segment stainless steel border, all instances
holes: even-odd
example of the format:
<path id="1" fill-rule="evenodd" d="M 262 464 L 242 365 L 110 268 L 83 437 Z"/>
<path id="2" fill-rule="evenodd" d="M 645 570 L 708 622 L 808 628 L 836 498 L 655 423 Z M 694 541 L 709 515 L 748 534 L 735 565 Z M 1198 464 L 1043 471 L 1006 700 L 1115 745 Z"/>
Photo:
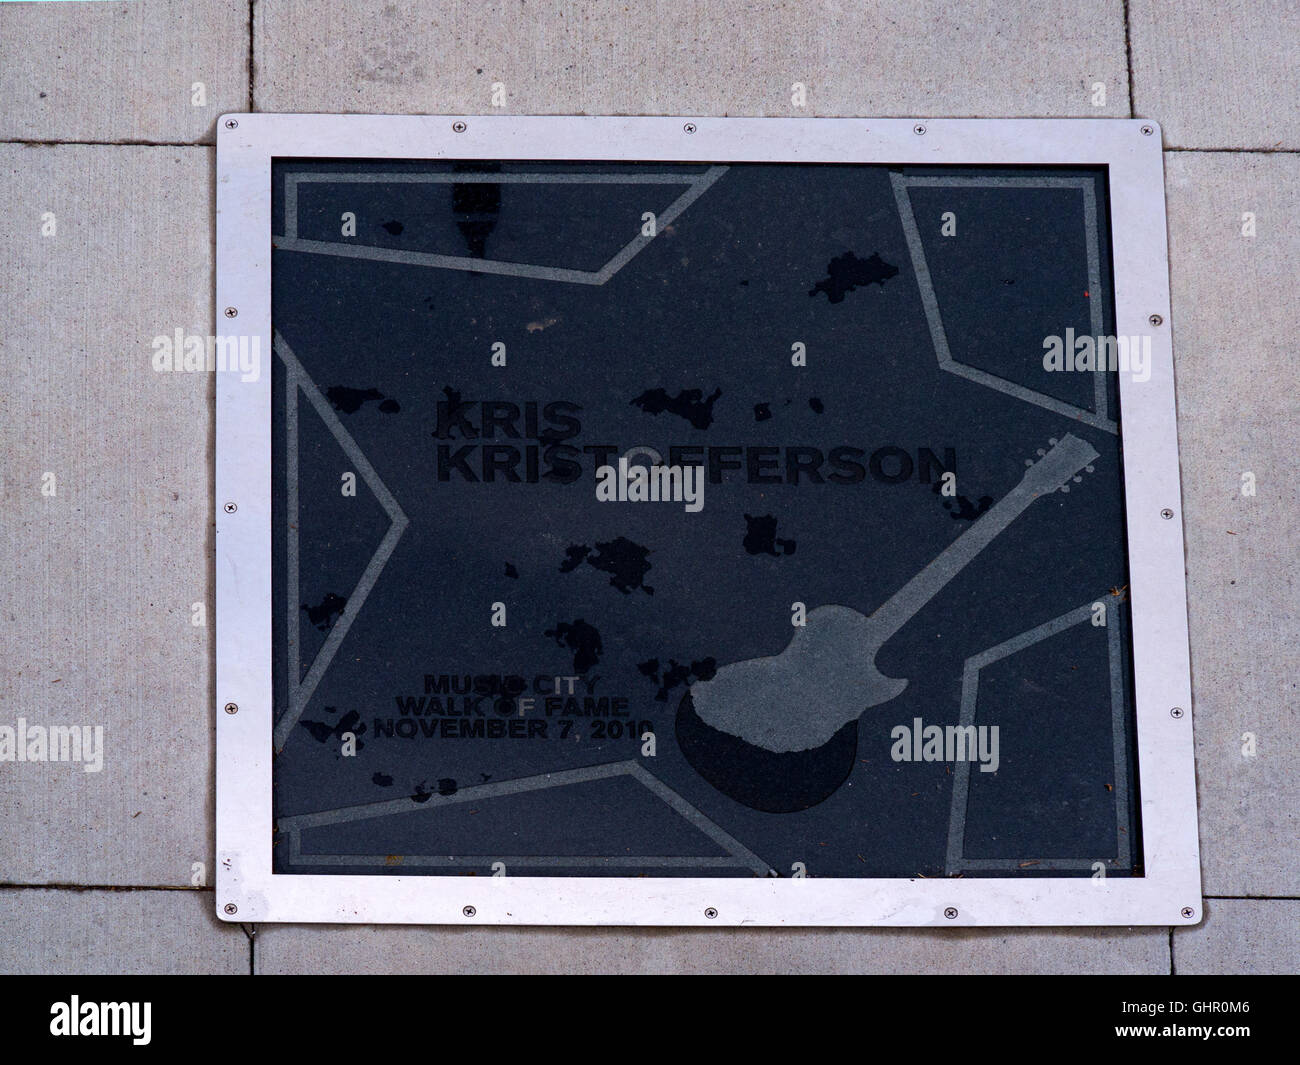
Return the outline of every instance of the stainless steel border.
<path id="1" fill-rule="evenodd" d="M 1036 925 L 1190 925 L 1202 919 L 1180 489 L 1175 413 L 1161 135 L 1154 122 L 1116 119 L 859 119 L 403 116 L 231 114 L 218 121 L 216 333 L 257 338 L 263 371 L 255 382 L 226 371 L 217 373 L 216 538 L 217 915 L 232 921 L 578 925 L 991 926 Z M 1151 335 L 1153 372 L 1145 383 L 1120 374 L 1145 877 L 1135 878 L 816 879 L 317 876 L 272 873 L 271 736 L 270 202 L 272 157 L 423 158 L 669 162 L 843 162 L 903 164 L 1106 165 L 1109 174 L 1117 335 Z"/>

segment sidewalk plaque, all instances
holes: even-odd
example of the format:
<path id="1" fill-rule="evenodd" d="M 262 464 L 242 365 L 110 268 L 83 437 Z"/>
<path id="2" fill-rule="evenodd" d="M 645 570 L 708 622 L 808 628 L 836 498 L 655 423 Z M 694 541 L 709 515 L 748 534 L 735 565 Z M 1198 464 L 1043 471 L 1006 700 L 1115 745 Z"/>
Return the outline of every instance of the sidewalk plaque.
<path id="1" fill-rule="evenodd" d="M 590 119 L 231 115 L 219 135 L 217 329 L 249 356 L 218 372 L 218 911 L 234 920 L 660 924 L 1188 924 L 1200 918 L 1182 552 L 1159 133 L 1141 122 Z"/>

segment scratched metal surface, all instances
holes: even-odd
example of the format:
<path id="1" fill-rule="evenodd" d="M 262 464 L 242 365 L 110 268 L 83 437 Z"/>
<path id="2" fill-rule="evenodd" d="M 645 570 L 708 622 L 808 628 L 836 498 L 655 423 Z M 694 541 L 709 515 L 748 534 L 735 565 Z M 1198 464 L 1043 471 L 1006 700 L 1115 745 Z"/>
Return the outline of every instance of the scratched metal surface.
<path id="1" fill-rule="evenodd" d="M 498 860 L 514 875 L 787 876 L 800 865 L 814 876 L 1058 875 L 1140 875 L 1131 736 L 1131 694 L 1115 376 L 1042 371 L 1044 336 L 1112 332 L 1104 177 L 1089 171 L 749 165 L 728 167 L 509 163 L 469 176 L 447 164 L 279 162 L 274 172 L 273 377 L 277 871 L 487 875 Z M 702 505 L 598 501 L 595 468 L 638 446 L 706 468 Z M 999 727 L 997 772 L 950 760 L 896 760 L 896 732 L 916 723 Z M 436 692 L 442 678 L 520 677 L 534 703 Z M 1031 481 L 1072 440 L 1094 456 L 1057 489 Z M 790 670 L 760 661 L 743 680 L 735 664 L 782 655 Z M 645 211 L 657 214 L 657 236 L 638 240 Z M 796 601 L 811 613 L 804 630 L 790 625 Z M 1107 605 L 1107 626 L 1092 625 L 1094 602 Z M 493 603 L 506 604 L 505 627 L 491 625 Z M 941 235 L 943 213 L 956 215 L 956 236 Z M 807 366 L 790 365 L 794 343 L 805 345 Z M 556 676 L 578 678 L 552 703 Z M 297 211 L 286 229 L 286 176 Z M 506 366 L 491 365 L 493 344 L 505 344 Z M 955 496 L 942 494 L 943 472 L 956 474 Z M 355 758 L 341 752 L 345 732 L 357 736 Z"/>

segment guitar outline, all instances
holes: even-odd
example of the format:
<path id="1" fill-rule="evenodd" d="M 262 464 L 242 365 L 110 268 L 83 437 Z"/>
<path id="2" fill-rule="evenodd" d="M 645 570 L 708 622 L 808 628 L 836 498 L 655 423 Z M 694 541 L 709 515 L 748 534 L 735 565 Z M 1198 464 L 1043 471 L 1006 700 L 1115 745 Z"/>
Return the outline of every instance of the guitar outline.
<path id="1" fill-rule="evenodd" d="M 1056 491 L 1100 456 L 1085 440 L 1067 434 L 1025 472 L 1018 484 L 869 616 L 839 604 L 815 607 L 779 654 L 725 664 L 707 681 L 695 681 L 684 695 L 678 713 L 689 704 L 703 724 L 774 754 L 810 751 L 828 743 L 846 725 L 859 719 L 866 711 L 900 696 L 909 680 L 887 677 L 875 664 L 882 647 L 1011 524 L 1037 500 Z M 850 702 L 859 709 L 815 716 L 783 713 L 789 702 L 814 706 L 828 701 Z M 808 697 L 800 701 L 800 687 Z"/>

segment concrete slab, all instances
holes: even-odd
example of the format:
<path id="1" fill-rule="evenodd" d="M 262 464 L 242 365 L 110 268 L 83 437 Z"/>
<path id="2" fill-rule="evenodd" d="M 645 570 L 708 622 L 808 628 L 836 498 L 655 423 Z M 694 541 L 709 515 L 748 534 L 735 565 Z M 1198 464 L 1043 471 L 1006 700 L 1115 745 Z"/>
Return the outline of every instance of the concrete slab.
<path id="1" fill-rule="evenodd" d="M 545 974 L 722 973 L 745 974 L 790 973 L 1168 973 L 1167 930 L 966 930 L 958 931 L 767 929 L 712 931 L 649 929 L 472 929 L 376 926 L 266 926 L 258 927 L 256 958 L 257 973 L 496 973 Z"/>
<path id="2" fill-rule="evenodd" d="M 0 139 L 54 141 L 212 142 L 215 135 L 215 119 L 224 112 L 248 108 L 249 4 L 244 0 L 141 0 L 131 3 L 0 3 L 0 96 L 6 103 L 0 114 Z"/>
<path id="3" fill-rule="evenodd" d="M 521 5 L 513 0 L 403 6 L 386 0 L 280 0 L 255 6 L 255 104 L 258 110 L 420 113 L 492 113 L 494 85 L 502 85 L 504 110 L 518 114 L 671 114 L 871 116 L 1128 116 L 1123 6 L 1120 0 L 1058 0 L 1022 7 L 991 3 L 957 7 L 943 0 L 886 0 L 868 5 L 828 3 L 796 5 L 769 0 L 741 5 L 692 0 L 627 5 L 600 0 L 554 5 Z M 792 106 L 795 82 L 807 89 L 806 107 Z M 1093 105 L 1094 82 L 1105 85 L 1105 104 Z"/>
<path id="4" fill-rule="evenodd" d="M 1194 928 L 1175 930 L 1173 947 L 1175 970 L 1178 974 L 1300 974 L 1300 900 L 1239 900 L 1217 899 L 1205 901 L 1206 917 L 1202 924 Z M 1222 1017 L 1223 1023 L 1231 1023 L 1233 1014 Z"/>
<path id="5" fill-rule="evenodd" d="M 204 148 L 0 146 L 0 290 L 6 294 L 0 353 L 6 384 L 0 392 L 0 570 L 9 575 L 0 588 L 0 725 L 102 727 L 104 755 L 100 772 L 68 761 L 0 761 L 0 882 L 189 886 L 195 861 L 212 883 L 211 547 L 212 374 L 154 372 L 152 339 L 212 331 L 212 151 Z"/>
<path id="6" fill-rule="evenodd" d="M 106 755 L 99 774 L 68 763 L 0 763 L 0 883 L 187 886 L 196 860 L 211 879 L 211 627 L 191 625 L 193 603 L 210 601 L 211 382 L 207 374 L 156 374 L 149 366 L 154 336 L 211 329 L 211 153 L 195 148 L 0 148 L 0 288 L 7 296 L 0 360 L 9 373 L 0 398 L 0 570 L 16 576 L 0 586 L 0 723 L 103 725 Z M 866 11 L 753 3 L 745 20 L 707 0 L 634 6 L 592 1 L 535 13 L 509 0 L 405 7 L 375 0 L 256 4 L 256 106 L 268 110 L 491 112 L 494 82 L 509 113 L 692 113 L 800 115 L 1127 115 L 1124 6 L 1121 0 L 980 6 L 955 13 L 943 0 L 883 0 Z M 1203 860 L 1210 895 L 1300 895 L 1300 755 L 1289 741 L 1300 717 L 1297 600 L 1290 547 L 1300 508 L 1287 486 L 1300 394 L 1288 343 L 1300 265 L 1300 238 L 1286 222 L 1300 179 L 1295 155 L 1170 153 L 1167 157 Z M 1169 971 L 1166 930 L 947 931 L 470 929 L 266 926 L 257 936 L 260 971 L 963 972 Z M 130 4 L 0 4 L 0 140 L 208 141 L 217 115 L 249 105 L 247 0 L 139 0 Z M 1300 148 L 1300 112 L 1276 105 L 1297 75 L 1300 16 L 1286 0 L 1219 5 L 1128 0 L 1136 111 L 1161 121 L 1170 146 Z M 0 944 L 0 972 L 247 972 L 249 947 L 240 929 L 215 921 L 211 892 L 95 890 L 0 887 L 8 935 Z M 1178 972 L 1296 972 L 1298 903 L 1293 899 L 1210 899 L 1205 924 L 1176 932 L 1173 958 Z M 1245 211 L 1256 215 L 1257 236 L 1240 236 Z M 791 105 L 793 82 L 807 87 L 806 108 Z M 1256 475 L 1256 496 L 1240 492 L 1245 472 Z M 1092 105 L 1096 81 L 1106 84 L 1106 105 Z M 205 104 L 193 106 L 193 82 L 204 82 Z"/>
<path id="7" fill-rule="evenodd" d="M 5 935 L 0 938 L 0 974 L 74 974 L 85 975 L 152 974 L 174 975 L 205 974 L 237 975 L 249 973 L 249 942 L 239 926 L 220 923 L 214 916 L 211 891 L 81 891 L 27 888 L 0 888 L 0 909 L 5 913 Z"/>
<path id="8" fill-rule="evenodd" d="M 1300 76 L 1300 9 L 1290 0 L 1186 0 L 1178 4 L 1163 0 L 1129 0 L 1129 17 L 1135 114 L 1161 122 L 1166 146 L 1208 148 L 1300 148 L 1300 109 L 1295 106 L 1293 88 Z"/>
<path id="9" fill-rule="evenodd" d="M 1212 895 L 1300 895 L 1300 756 L 1293 739 L 1300 720 L 1300 592 L 1295 571 L 1295 530 L 1300 524 L 1300 503 L 1293 485 L 1295 427 L 1300 419 L 1300 377 L 1290 339 L 1294 328 L 1295 278 L 1300 275 L 1300 236 L 1288 220 L 1300 182 L 1300 159 L 1293 155 L 1205 154 L 1167 154 L 1174 334 L 1185 523 L 1204 891 Z M 1255 214 L 1256 237 L 1242 236 L 1243 212 Z M 1243 494 L 1249 473 L 1253 475 L 1255 495 Z"/>

